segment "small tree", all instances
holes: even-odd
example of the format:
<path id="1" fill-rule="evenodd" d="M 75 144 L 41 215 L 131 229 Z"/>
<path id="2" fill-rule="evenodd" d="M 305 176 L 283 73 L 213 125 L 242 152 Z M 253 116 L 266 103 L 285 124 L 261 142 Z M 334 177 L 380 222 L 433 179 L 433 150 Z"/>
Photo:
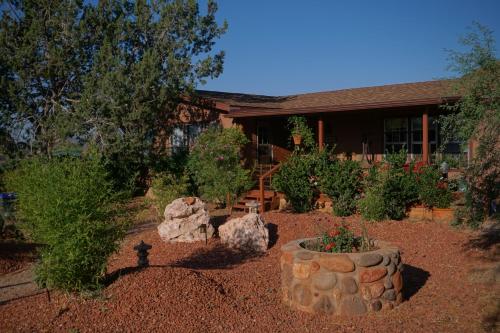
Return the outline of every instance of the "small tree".
<path id="1" fill-rule="evenodd" d="M 118 249 L 119 242 L 124 235 L 124 226 L 113 218 L 111 207 L 113 197 L 111 185 L 105 169 L 99 159 L 94 157 L 82 159 L 68 158 L 53 158 L 49 160 L 38 158 L 23 161 L 17 169 L 6 174 L 7 189 L 17 192 L 18 197 L 17 206 L 18 219 L 27 233 L 35 242 L 43 244 L 41 252 L 41 260 L 36 270 L 37 282 L 42 286 L 78 291 L 97 288 L 101 285 L 109 256 Z"/>
<path id="2" fill-rule="evenodd" d="M 467 52 L 449 51 L 450 69 L 461 77 L 457 81 L 456 91 L 463 97 L 455 104 L 444 107 L 452 113 L 441 118 L 441 122 L 446 139 L 456 137 L 462 141 L 467 142 L 472 139 L 478 143 L 476 155 L 465 172 L 465 176 L 468 186 L 467 204 L 468 208 L 468 222 L 474 225 L 481 223 L 487 215 L 491 201 L 496 199 L 500 194 L 500 72 L 500 63 L 495 54 L 495 42 L 491 31 L 476 22 L 472 31 L 460 39 L 461 44 L 468 48 Z"/>
<path id="3" fill-rule="evenodd" d="M 223 203 L 228 204 L 227 197 L 229 194 L 232 202 L 243 193 L 252 187 L 252 183 L 249 170 L 244 169 L 240 154 L 242 146 L 249 142 L 240 128 L 235 127 L 222 129 L 218 127 L 211 127 L 199 136 L 193 149 L 189 157 L 188 168 L 197 186 L 202 198 L 219 203 Z"/>

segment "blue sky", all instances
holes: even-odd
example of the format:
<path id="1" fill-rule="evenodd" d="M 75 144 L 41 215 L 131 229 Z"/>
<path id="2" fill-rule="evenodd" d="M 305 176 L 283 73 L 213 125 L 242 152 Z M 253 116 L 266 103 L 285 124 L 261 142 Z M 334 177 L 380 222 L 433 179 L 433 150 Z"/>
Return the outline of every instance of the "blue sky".
<path id="1" fill-rule="evenodd" d="M 494 0 L 412 0 L 343 1 L 327 0 L 218 0 L 219 7 L 218 20 L 226 19 L 229 25 L 228 32 L 217 43 L 216 48 L 226 50 L 224 73 L 218 78 L 199 88 L 211 90 L 279 95 L 406 82 L 423 81 L 452 76 L 447 69 L 447 55 L 444 49 L 461 49 L 457 39 L 465 33 L 474 20 L 492 29 L 497 42 L 497 55 L 500 41 L 500 0 Z"/>

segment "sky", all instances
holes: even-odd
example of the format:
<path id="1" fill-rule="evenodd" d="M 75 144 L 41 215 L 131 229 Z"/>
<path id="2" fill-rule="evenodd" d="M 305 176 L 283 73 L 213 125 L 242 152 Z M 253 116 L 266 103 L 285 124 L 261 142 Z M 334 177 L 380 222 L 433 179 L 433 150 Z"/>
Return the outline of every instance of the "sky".
<path id="1" fill-rule="evenodd" d="M 500 0 L 365 0 L 218 0 L 219 10 L 216 18 L 221 22 L 225 19 L 229 25 L 227 33 L 217 42 L 216 49 L 226 51 L 226 56 L 223 74 L 199 89 L 272 95 L 282 95 L 397 83 L 424 81 L 449 77 L 455 74 L 447 70 L 448 63 L 446 49 L 460 50 L 459 37 L 467 32 L 474 20 L 493 30 L 497 45 L 497 55 L 500 41 Z"/>

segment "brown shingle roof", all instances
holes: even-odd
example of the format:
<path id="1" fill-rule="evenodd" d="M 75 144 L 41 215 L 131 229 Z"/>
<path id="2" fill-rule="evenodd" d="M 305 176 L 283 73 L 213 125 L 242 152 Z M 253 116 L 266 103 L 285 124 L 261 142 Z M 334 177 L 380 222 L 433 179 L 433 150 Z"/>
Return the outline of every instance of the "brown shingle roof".
<path id="1" fill-rule="evenodd" d="M 423 82 L 398 84 L 359 88 L 313 93 L 274 97 L 270 96 L 231 93 L 198 91 L 204 97 L 228 104 L 232 107 L 229 116 L 238 117 L 265 115 L 292 114 L 350 110 L 369 109 L 381 107 L 393 107 L 409 105 L 422 105 L 439 104 L 448 99 L 456 99 L 458 95 L 454 91 L 454 80 L 440 80 Z"/>

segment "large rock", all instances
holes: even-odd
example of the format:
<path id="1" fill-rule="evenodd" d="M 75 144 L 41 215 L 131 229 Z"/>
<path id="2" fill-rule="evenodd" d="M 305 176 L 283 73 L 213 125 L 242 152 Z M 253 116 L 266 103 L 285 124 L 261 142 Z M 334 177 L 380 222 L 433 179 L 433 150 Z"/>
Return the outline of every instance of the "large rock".
<path id="1" fill-rule="evenodd" d="M 262 253 L 266 251 L 268 247 L 269 237 L 269 232 L 259 215 L 255 213 L 251 213 L 239 218 L 231 219 L 219 227 L 219 233 L 222 243 L 226 244 L 231 247 L 254 252 Z"/>
<path id="2" fill-rule="evenodd" d="M 158 232 L 162 240 L 166 242 L 192 242 L 211 238 L 214 232 L 213 226 L 209 224 L 209 215 L 204 203 L 199 198 L 193 197 L 180 198 L 175 200 L 166 207 L 164 214 L 165 220 L 158 227 Z"/>

